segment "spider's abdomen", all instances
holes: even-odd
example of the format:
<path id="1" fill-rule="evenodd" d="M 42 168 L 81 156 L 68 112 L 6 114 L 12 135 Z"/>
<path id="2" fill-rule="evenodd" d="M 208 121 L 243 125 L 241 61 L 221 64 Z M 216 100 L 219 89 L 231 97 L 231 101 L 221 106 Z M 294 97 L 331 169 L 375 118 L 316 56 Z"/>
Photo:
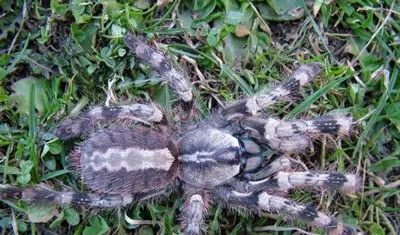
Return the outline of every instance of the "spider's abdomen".
<path id="1" fill-rule="evenodd" d="M 121 128 L 119 129 L 106 129 L 96 133 L 82 143 L 79 147 L 69 158 L 70 166 L 74 171 L 79 173 L 83 181 L 89 189 L 103 193 L 127 194 L 144 193 L 163 189 L 176 178 L 178 169 L 178 163 L 177 159 L 178 153 L 177 149 L 174 143 L 166 137 L 145 129 L 137 128 Z"/>
<path id="2" fill-rule="evenodd" d="M 180 141 L 179 145 L 182 165 L 182 168 L 180 174 L 180 178 L 187 183 L 202 188 L 211 188 L 224 182 L 232 178 L 240 172 L 240 145 L 238 139 L 227 133 L 211 128 L 199 128 L 185 134 Z"/>

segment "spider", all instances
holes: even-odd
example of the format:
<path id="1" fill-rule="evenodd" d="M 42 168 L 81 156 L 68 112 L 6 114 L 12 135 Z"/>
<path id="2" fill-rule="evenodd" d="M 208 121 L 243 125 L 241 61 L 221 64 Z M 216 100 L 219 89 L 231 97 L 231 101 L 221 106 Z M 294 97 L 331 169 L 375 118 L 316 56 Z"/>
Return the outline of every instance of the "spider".
<path id="1" fill-rule="evenodd" d="M 182 213 L 182 230 L 184 234 L 202 234 L 204 218 L 211 203 L 219 203 L 230 207 L 248 209 L 254 212 L 272 212 L 292 220 L 301 220 L 312 226 L 322 227 L 329 234 L 345 234 L 354 233 L 353 229 L 331 216 L 317 210 L 313 207 L 299 204 L 283 196 L 288 190 L 296 188 L 314 188 L 354 192 L 360 188 L 360 179 L 358 175 L 329 172 L 295 171 L 289 156 L 294 153 L 301 153 L 310 147 L 312 139 L 324 134 L 342 136 L 348 135 L 352 125 L 352 118 L 344 115 L 323 116 L 313 119 L 281 120 L 263 115 L 263 109 L 278 102 L 292 97 L 322 70 L 322 66 L 317 63 L 300 64 L 288 79 L 273 87 L 233 103 L 216 111 L 206 120 L 173 127 L 166 131 L 167 121 L 163 112 L 152 103 L 139 103 L 110 107 L 95 107 L 76 118 L 66 120 L 59 125 L 56 133 L 59 138 L 65 140 L 84 135 L 89 136 L 74 149 L 68 156 L 69 169 L 76 174 L 87 187 L 88 192 L 62 192 L 41 188 L 24 189 L 16 186 L 0 185 L 0 200 L 22 200 L 33 203 L 54 203 L 62 205 L 77 205 L 106 208 L 119 208 L 157 198 L 164 198 L 171 193 L 180 189 L 184 192 L 185 203 Z M 142 37 L 128 33 L 124 38 L 124 42 L 133 54 L 153 70 L 159 73 L 161 80 L 167 82 L 181 100 L 182 107 L 190 112 L 194 103 L 191 84 L 181 71 L 173 67 L 170 59 L 158 50 L 148 45 Z M 266 159 L 264 152 L 269 149 L 277 151 L 281 155 Z M 104 128 L 104 123 L 114 123 L 114 127 Z"/>

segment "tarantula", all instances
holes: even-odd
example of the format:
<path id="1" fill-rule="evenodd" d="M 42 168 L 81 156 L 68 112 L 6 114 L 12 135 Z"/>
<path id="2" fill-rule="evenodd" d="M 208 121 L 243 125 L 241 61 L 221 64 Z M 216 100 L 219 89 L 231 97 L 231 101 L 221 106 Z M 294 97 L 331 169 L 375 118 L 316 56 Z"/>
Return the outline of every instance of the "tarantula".
<path id="1" fill-rule="evenodd" d="M 57 129 L 57 134 L 62 141 L 82 135 L 90 136 L 70 153 L 68 159 L 70 170 L 78 175 L 90 192 L 61 192 L 40 188 L 23 189 L 15 186 L 1 185 L 0 192 L 0 199 L 13 200 L 21 199 L 32 203 L 45 202 L 67 205 L 71 204 L 96 207 L 115 208 L 123 207 L 157 197 L 163 197 L 180 188 L 184 191 L 185 202 L 182 214 L 182 228 L 185 234 L 202 234 L 202 225 L 210 203 L 217 202 L 234 207 L 248 209 L 256 212 L 269 211 L 287 218 L 305 221 L 311 225 L 321 227 L 331 234 L 344 234 L 353 233 L 352 229 L 333 217 L 316 210 L 315 207 L 302 205 L 279 195 L 293 188 L 304 187 L 346 191 L 357 191 L 360 186 L 360 176 L 335 172 L 324 173 L 307 171 L 294 171 L 287 154 L 303 152 L 310 146 L 312 139 L 323 134 L 344 136 L 349 134 L 352 124 L 352 117 L 337 115 L 287 121 L 261 115 L 264 108 L 294 95 L 321 71 L 322 65 L 315 63 L 299 65 L 293 75 L 278 85 L 219 109 L 204 121 L 176 127 L 170 131 L 165 131 L 166 118 L 162 111 L 153 104 L 136 104 L 111 107 L 95 107 L 77 118 L 62 122 Z M 146 44 L 143 38 L 128 33 L 124 38 L 125 43 L 135 56 L 152 69 L 159 73 L 160 79 L 167 82 L 181 100 L 185 110 L 191 110 L 194 102 L 191 84 L 183 73 L 173 67 L 171 61 L 158 50 Z M 271 148 L 279 152 L 280 156 L 270 159 L 264 157 L 263 152 Z M 103 125 L 109 121 L 122 121 L 123 127 L 96 128 Z M 126 121 L 140 124 L 127 126 Z"/>

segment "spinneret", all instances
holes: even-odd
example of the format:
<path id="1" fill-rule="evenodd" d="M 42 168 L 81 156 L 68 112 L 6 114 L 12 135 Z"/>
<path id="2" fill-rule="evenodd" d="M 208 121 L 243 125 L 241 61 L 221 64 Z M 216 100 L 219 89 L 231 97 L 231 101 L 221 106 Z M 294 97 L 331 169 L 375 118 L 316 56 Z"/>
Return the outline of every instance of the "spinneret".
<path id="1" fill-rule="evenodd" d="M 280 195 L 294 188 L 323 189 L 356 192 L 360 187 L 360 177 L 356 175 L 331 172 L 296 171 L 287 156 L 294 153 L 304 153 L 315 137 L 321 134 L 343 136 L 349 135 L 352 124 L 352 118 L 344 116 L 324 116 L 317 118 L 286 121 L 273 118 L 260 118 L 262 110 L 276 102 L 289 99 L 298 93 L 300 88 L 309 83 L 322 69 L 321 64 L 311 63 L 298 66 L 291 77 L 276 86 L 239 101 L 218 111 L 206 122 L 202 122 L 196 125 L 177 126 L 168 131 L 161 128 L 155 129 L 148 125 L 134 126 L 137 122 L 144 124 L 159 123 L 166 120 L 160 110 L 154 105 L 136 104 L 111 107 L 96 107 L 78 117 L 62 122 L 56 131 L 59 138 L 64 140 L 83 135 L 88 137 L 70 153 L 68 159 L 70 170 L 77 175 L 87 188 L 88 192 L 60 192 L 44 188 L 23 189 L 15 186 L 0 185 L 0 200 L 24 200 L 31 203 L 54 203 L 62 205 L 77 205 L 93 207 L 119 208 L 157 198 L 162 198 L 174 191 L 178 190 L 181 184 L 185 199 L 185 203 L 182 213 L 182 228 L 185 234 L 200 234 L 205 231 L 203 224 L 210 203 L 219 202 L 229 207 L 250 209 L 255 212 L 272 212 L 292 220 L 302 220 L 313 226 L 321 227 L 331 234 L 350 234 L 354 231 L 335 218 L 317 210 L 312 206 L 301 205 Z M 160 80 L 165 81 L 172 87 L 182 101 L 183 109 L 190 111 L 193 100 L 191 83 L 181 72 L 173 67 L 171 61 L 160 52 L 143 42 L 143 38 L 127 34 L 123 40 L 136 57 L 160 74 Z M 270 159 L 264 155 L 265 150 L 276 150 L 275 158 Z M 103 126 L 107 121 L 116 124 L 112 128 Z M 122 123 L 122 127 L 115 127 Z"/>

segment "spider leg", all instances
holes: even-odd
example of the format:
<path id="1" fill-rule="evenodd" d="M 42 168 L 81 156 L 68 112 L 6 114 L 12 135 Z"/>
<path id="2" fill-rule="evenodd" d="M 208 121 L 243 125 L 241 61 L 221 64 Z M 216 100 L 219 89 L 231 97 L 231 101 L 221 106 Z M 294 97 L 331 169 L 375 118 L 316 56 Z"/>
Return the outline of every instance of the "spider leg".
<path id="1" fill-rule="evenodd" d="M 116 208 L 128 206 L 134 202 L 140 202 L 169 193 L 169 190 L 162 190 L 144 193 L 138 193 L 133 195 L 125 194 L 102 194 L 78 192 L 58 192 L 53 190 L 41 188 L 27 188 L 27 189 L 14 186 L 4 185 L 0 185 L 0 200 L 6 200 L 13 201 L 22 200 L 27 202 L 36 204 L 41 203 L 52 203 L 64 206 L 71 205 L 84 206 L 108 208 Z"/>
<path id="2" fill-rule="evenodd" d="M 328 233 L 337 235 L 342 234 L 350 234 L 354 233 L 353 229 L 340 222 L 335 218 L 318 211 L 314 207 L 310 206 L 301 205 L 291 200 L 281 197 L 271 195 L 264 191 L 260 191 L 247 193 L 242 193 L 225 186 L 222 186 L 215 189 L 213 192 L 215 196 L 230 206 L 235 206 L 259 211 L 259 210 L 278 213 L 277 214 L 290 219 L 300 220 L 308 223 L 313 226 L 324 228 Z"/>
<path id="3" fill-rule="evenodd" d="M 323 173 L 307 171 L 303 172 L 289 172 L 279 171 L 273 176 L 260 180 L 242 180 L 236 179 L 229 182 L 229 185 L 241 192 L 247 192 L 264 190 L 271 191 L 285 191 L 289 189 L 302 187 L 313 188 L 318 188 L 332 190 L 338 190 L 348 192 L 354 192 L 358 190 L 360 186 L 360 177 L 353 174 L 344 174 L 336 172 L 330 173 Z"/>
<path id="4" fill-rule="evenodd" d="M 161 110 L 156 107 L 152 105 L 146 104 L 132 104 L 130 105 L 124 105 L 112 107 L 96 107 L 86 112 L 80 116 L 75 118 L 68 119 L 62 122 L 57 128 L 56 134 L 59 138 L 64 140 L 76 137 L 82 134 L 86 135 L 94 131 L 96 124 L 103 122 L 112 121 L 138 121 L 143 123 L 160 122 L 163 120 L 163 114 Z"/>
<path id="5" fill-rule="evenodd" d="M 110 195 L 101 195 L 89 193 L 85 193 L 79 192 L 80 193 L 70 192 L 59 192 L 47 189 L 37 188 L 30 188 L 26 189 L 18 187 L 1 185 L 0 188 L 0 199 L 5 200 L 9 200 L 13 201 L 18 200 L 22 200 L 31 203 L 52 203 L 60 205 L 79 205 L 110 208 L 121 207 L 127 206 L 133 202 L 133 197 L 130 195 L 118 195 L 114 194 Z"/>
<path id="6" fill-rule="evenodd" d="M 288 121 L 280 120 L 272 118 L 263 119 L 257 118 L 247 118 L 242 121 L 242 125 L 246 128 L 257 131 L 265 136 L 269 138 L 277 137 L 278 138 L 286 137 L 290 137 L 294 135 L 305 134 L 330 134 L 344 136 L 350 134 L 350 128 L 352 124 L 352 118 L 345 116 L 323 116 L 310 120 L 298 120 Z"/>
<path id="7" fill-rule="evenodd" d="M 263 167 L 261 167 L 261 169 L 254 172 L 248 172 L 241 174 L 242 177 L 248 180 L 254 181 L 261 180 L 262 180 L 282 170 L 288 170 L 291 168 L 291 164 L 289 159 L 285 157 L 278 157 Z"/>
<path id="8" fill-rule="evenodd" d="M 250 135 L 260 140 L 264 140 L 272 147 L 283 152 L 301 152 L 310 146 L 310 137 L 322 134 L 327 134 L 343 136 L 349 135 L 352 123 L 352 118 L 345 116 L 324 116 L 310 120 L 301 120 L 285 121 L 272 118 L 263 119 L 250 117 L 243 120 L 241 124 L 246 130 L 250 131 Z"/>
<path id="9" fill-rule="evenodd" d="M 260 113 L 261 110 L 280 101 L 292 96 L 299 92 L 300 88 L 302 87 L 312 80 L 322 69 L 321 64 L 315 63 L 301 64 L 295 71 L 292 76 L 278 85 L 273 88 L 265 90 L 250 97 L 239 101 L 220 111 L 221 115 L 227 120 L 231 120 L 237 118 L 241 118 L 245 116 L 255 116 Z"/>
<path id="10" fill-rule="evenodd" d="M 124 37 L 124 41 L 128 48 L 140 59 L 154 70 L 160 74 L 162 80 L 166 81 L 174 90 L 183 102 L 183 109 L 191 109 L 193 102 L 192 86 L 188 79 L 184 76 L 182 72 L 175 69 L 172 65 L 170 60 L 163 54 L 147 45 L 143 40 L 143 38 L 137 37 L 130 33 L 129 33 Z"/>
<path id="11" fill-rule="evenodd" d="M 201 231 L 204 221 L 204 215 L 206 214 L 207 208 L 207 203 L 205 200 L 204 196 L 203 196 L 199 193 L 195 193 L 190 195 L 186 198 L 184 208 L 182 214 L 182 225 L 184 233 L 184 234 L 191 235 L 195 235 L 200 234 L 203 232 Z"/>

